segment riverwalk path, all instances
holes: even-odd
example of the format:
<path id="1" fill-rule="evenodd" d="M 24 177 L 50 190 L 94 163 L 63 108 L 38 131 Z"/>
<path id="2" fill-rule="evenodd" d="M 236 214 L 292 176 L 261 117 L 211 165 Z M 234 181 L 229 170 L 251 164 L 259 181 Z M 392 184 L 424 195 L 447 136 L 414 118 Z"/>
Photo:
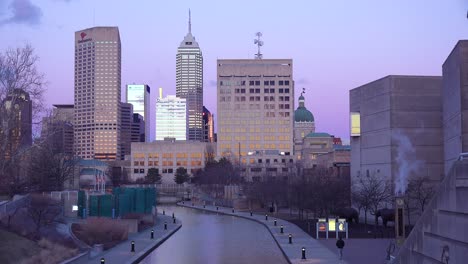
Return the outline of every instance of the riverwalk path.
<path id="1" fill-rule="evenodd" d="M 248 212 L 237 211 L 230 208 L 218 206 L 206 205 L 201 205 L 187 201 L 185 202 L 179 202 L 178 205 L 201 210 L 235 216 L 255 221 L 265 226 L 269 231 L 273 237 L 289 263 L 297 263 L 306 264 L 310 263 L 319 264 L 334 264 L 338 263 L 343 264 L 347 264 L 346 260 L 339 260 L 338 251 L 334 252 L 329 249 L 306 233 L 296 225 L 287 221 L 281 219 L 277 219 L 271 216 L 262 215 L 253 213 L 252 215 Z M 302 248 L 305 248 L 305 259 L 302 259 Z M 291 234 L 291 243 L 289 243 L 289 234 Z M 281 233 L 281 226 L 283 226 L 283 233 Z"/>
<path id="2" fill-rule="evenodd" d="M 75 264 L 90 263 L 101 264 L 101 258 L 104 258 L 105 264 L 110 263 L 115 264 L 119 263 L 126 264 L 131 264 L 138 263 L 146 257 L 150 253 L 181 228 L 182 224 L 175 215 L 176 221 L 174 225 L 171 212 L 165 212 L 167 215 L 158 214 L 157 219 L 157 223 L 151 228 L 149 228 L 141 232 L 130 235 L 127 240 L 108 250 L 104 251 L 98 255 L 90 259 L 86 253 L 81 257 L 66 263 Z M 135 241 L 135 252 L 131 252 L 131 242 Z M 154 238 L 151 240 L 151 230 L 154 230 Z M 167 230 L 164 229 L 164 224 L 167 223 Z"/>

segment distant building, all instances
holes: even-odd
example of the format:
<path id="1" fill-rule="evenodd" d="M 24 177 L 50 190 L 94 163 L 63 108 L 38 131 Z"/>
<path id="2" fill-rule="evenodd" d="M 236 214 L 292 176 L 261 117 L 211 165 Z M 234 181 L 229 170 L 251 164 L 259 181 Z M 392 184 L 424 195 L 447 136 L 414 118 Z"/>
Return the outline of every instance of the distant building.
<path id="1" fill-rule="evenodd" d="M 41 141 L 48 141 L 52 145 L 52 149 L 54 153 L 62 153 L 70 156 L 74 156 L 73 150 L 74 130 L 73 126 L 74 116 L 74 104 L 64 105 L 55 104 L 52 112 L 52 116 L 44 117 L 42 121 Z"/>
<path id="2" fill-rule="evenodd" d="M 302 93 L 299 99 L 299 104 L 298 108 L 294 112 L 294 154 L 297 160 L 301 160 L 301 155 L 303 143 L 304 138 L 311 133 L 315 133 L 315 122 L 313 114 L 305 107 L 305 99 Z"/>
<path id="3" fill-rule="evenodd" d="M 174 183 L 174 176 L 177 168 L 182 167 L 186 168 L 188 173 L 192 176 L 198 170 L 203 169 L 208 158 L 214 158 L 216 155 L 216 147 L 215 143 L 211 143 L 192 141 L 179 141 L 171 139 L 171 140 L 156 141 L 149 143 L 132 143 L 131 168 L 131 180 L 133 181 L 146 176 L 149 168 L 156 168 L 162 176 L 162 183 Z"/>
<path id="4" fill-rule="evenodd" d="M 438 76 L 397 76 L 391 75 L 361 86 L 350 91 L 351 138 L 351 180 L 355 181 L 362 176 L 370 176 L 375 175 L 379 178 L 390 181 L 394 186 L 396 192 L 400 191 L 406 187 L 406 180 L 416 176 L 422 176 L 438 183 L 444 176 L 442 117 L 442 102 L 440 98 L 442 94 L 442 78 Z"/>
<path id="5" fill-rule="evenodd" d="M 121 43 L 118 27 L 94 27 L 75 32 L 74 45 L 75 70 L 74 105 L 75 109 L 74 116 L 74 151 L 77 156 L 86 159 L 115 160 L 120 158 L 120 129 L 121 83 Z"/>
<path id="6" fill-rule="evenodd" d="M 301 147 L 300 160 L 301 166 L 304 168 L 312 168 L 318 166 L 317 156 L 329 153 L 333 151 L 333 138 L 330 134 L 321 132 L 312 132 L 303 137 L 303 142 Z"/>
<path id="7" fill-rule="evenodd" d="M 281 181 L 289 181 L 296 173 L 296 169 L 294 156 L 287 156 L 281 153 L 277 150 L 264 150 L 260 151 L 250 152 L 241 158 L 241 177 L 248 182 L 260 182 L 276 180 Z"/>
<path id="8" fill-rule="evenodd" d="M 137 113 L 141 115 L 145 122 L 145 142 L 150 142 L 150 129 L 151 125 L 150 106 L 150 87 L 145 84 L 132 84 L 126 86 L 126 93 L 127 103 L 133 104 L 133 113 Z"/>
<path id="9" fill-rule="evenodd" d="M 186 99 L 178 98 L 178 97 L 169 95 L 165 98 L 158 98 L 156 104 L 156 141 L 163 140 L 166 138 L 174 138 L 177 140 L 186 140 L 188 127 L 187 120 L 187 108 Z"/>
<path id="10" fill-rule="evenodd" d="M 187 125 L 188 129 L 187 134 L 187 139 L 189 140 L 204 141 L 203 136 L 203 122 L 202 118 L 203 110 L 203 55 L 198 43 L 192 34 L 191 29 L 191 17 L 189 12 L 188 32 L 181 43 L 177 50 L 176 61 L 176 96 L 186 100 L 187 108 Z"/>
<path id="11" fill-rule="evenodd" d="M 217 63 L 217 86 L 218 123 L 217 154 L 221 157 L 227 157 L 238 162 L 250 152 L 266 150 L 277 150 L 287 156 L 293 156 L 293 121 L 294 99 L 293 64 L 292 59 L 219 59 Z"/>
<path id="12" fill-rule="evenodd" d="M 121 138 L 119 142 L 120 142 L 121 146 L 121 159 L 124 160 L 126 155 L 130 155 L 131 145 L 132 139 L 133 117 L 133 105 L 130 103 L 121 103 L 121 130 L 120 134 Z"/>
<path id="13" fill-rule="evenodd" d="M 334 137 L 333 135 L 333 144 L 336 145 L 343 145 L 342 140 L 340 137 Z"/>
<path id="14" fill-rule="evenodd" d="M 2 105 L 3 109 L 2 110 L 3 113 L 0 117 L 0 122 L 7 123 L 6 127 L 9 127 L 9 131 L 0 131 L 0 133 L 7 135 L 5 138 L 7 146 L 3 154 L 8 159 L 18 150 L 32 145 L 32 102 L 28 93 L 21 89 L 13 89 L 5 98 Z"/>
<path id="15" fill-rule="evenodd" d="M 214 116 L 204 105 L 203 107 L 203 122 L 204 138 L 204 142 L 215 142 L 214 133 Z"/>
<path id="16" fill-rule="evenodd" d="M 133 117 L 131 131 L 131 142 L 145 142 L 145 122 L 140 114 L 134 112 Z"/>

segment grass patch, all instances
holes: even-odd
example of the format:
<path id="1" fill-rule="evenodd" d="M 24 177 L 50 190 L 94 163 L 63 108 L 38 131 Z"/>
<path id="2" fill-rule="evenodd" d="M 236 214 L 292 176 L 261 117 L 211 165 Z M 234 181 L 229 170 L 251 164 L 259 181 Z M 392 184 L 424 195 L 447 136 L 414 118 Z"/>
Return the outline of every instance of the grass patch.
<path id="1" fill-rule="evenodd" d="M 90 218 L 84 223 L 74 223 L 72 226 L 72 231 L 77 237 L 79 239 L 84 242 L 90 246 L 97 244 L 103 244 L 105 250 L 106 250 L 123 241 L 128 239 L 128 230 L 126 225 L 118 222 L 114 220 L 105 218 Z"/>
<path id="2" fill-rule="evenodd" d="M 5 231 L 0 229 L 0 263 L 6 264 L 7 263 L 18 263 L 39 253 L 41 249 L 35 242 L 22 237 L 10 232 Z"/>

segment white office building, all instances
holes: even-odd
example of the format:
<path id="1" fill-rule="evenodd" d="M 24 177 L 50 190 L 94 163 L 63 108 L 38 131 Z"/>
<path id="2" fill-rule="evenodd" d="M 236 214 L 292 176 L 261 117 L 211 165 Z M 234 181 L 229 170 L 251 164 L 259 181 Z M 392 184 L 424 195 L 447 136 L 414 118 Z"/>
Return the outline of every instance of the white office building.
<path id="1" fill-rule="evenodd" d="M 156 104 L 156 140 L 164 140 L 164 138 L 174 138 L 177 140 L 187 140 L 187 108 L 186 99 L 180 98 L 173 96 L 169 95 L 165 98 L 158 98 Z"/>

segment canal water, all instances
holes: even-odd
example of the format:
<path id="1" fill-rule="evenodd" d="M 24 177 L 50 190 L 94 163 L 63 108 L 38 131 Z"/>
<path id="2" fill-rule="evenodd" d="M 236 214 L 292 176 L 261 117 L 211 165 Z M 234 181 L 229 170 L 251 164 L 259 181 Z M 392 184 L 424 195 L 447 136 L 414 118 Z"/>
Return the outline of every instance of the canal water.
<path id="1" fill-rule="evenodd" d="M 174 211 L 176 218 L 182 221 L 182 228 L 146 257 L 141 263 L 146 264 L 154 263 L 183 264 L 221 264 L 266 263 L 271 263 L 286 264 L 287 262 L 273 238 L 266 228 L 260 224 L 252 221 L 237 217 L 205 212 L 204 211 L 182 207 L 174 206 L 160 206 L 157 211 L 165 210 L 167 215 L 171 215 Z"/>

